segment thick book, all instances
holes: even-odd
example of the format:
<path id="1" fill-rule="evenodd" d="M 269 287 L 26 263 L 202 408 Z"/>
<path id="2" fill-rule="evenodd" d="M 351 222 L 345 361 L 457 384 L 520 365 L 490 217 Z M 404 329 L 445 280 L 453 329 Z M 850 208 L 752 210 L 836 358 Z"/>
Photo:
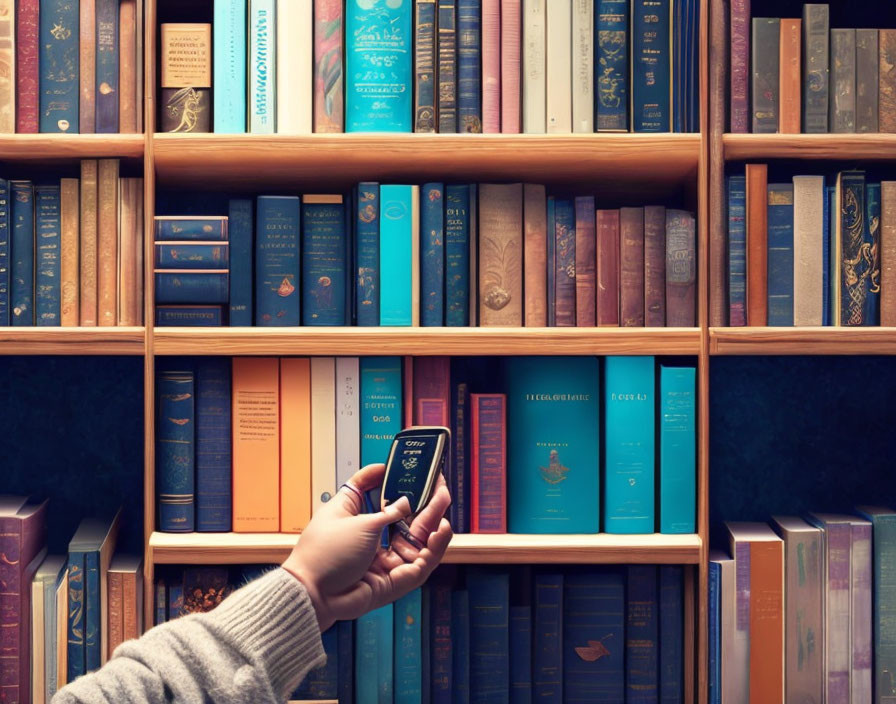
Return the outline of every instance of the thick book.
<path id="1" fill-rule="evenodd" d="M 252 202 L 248 199 L 231 199 L 228 204 L 229 268 L 229 326 L 251 326 L 253 321 L 253 276 L 254 236 Z"/>
<path id="2" fill-rule="evenodd" d="M 312 87 L 313 75 L 313 0 L 277 0 L 276 15 L 276 83 L 274 88 L 276 104 L 276 132 L 288 134 L 308 134 L 312 133 L 313 117 Z"/>
<path id="3" fill-rule="evenodd" d="M 430 635 L 421 633 L 423 620 L 422 605 L 423 607 L 422 588 L 419 587 L 394 602 L 394 635 L 393 639 L 394 655 L 394 704 L 419 704 L 423 701 L 422 694 L 422 676 L 421 639 Z"/>
<path id="4" fill-rule="evenodd" d="M 453 664 L 451 624 L 452 620 L 451 607 L 451 584 L 447 576 L 438 574 L 428 583 L 429 595 L 429 632 L 425 635 L 429 638 L 430 656 L 430 669 L 429 674 L 431 704 L 451 704 L 453 694 L 452 689 L 452 668 Z"/>
<path id="5" fill-rule="evenodd" d="M 73 327 L 79 325 L 79 214 L 79 182 L 77 178 L 62 178 L 60 182 L 60 266 L 59 270 L 60 282 L 60 322 L 62 326 Z M 3 219 L 4 206 L 8 207 L 8 198 L 3 197 L 3 185 L 0 183 L 0 201 L 6 200 L 6 203 L 0 202 L 0 221 Z M 3 223 L 0 222 L 0 249 L 4 238 Z M 0 300 L 3 295 L 2 272 L 0 270 Z M 139 305 L 134 296 L 132 300 L 135 307 L 142 304 L 142 296 Z M 0 304 L 0 322 L 3 318 L 2 303 Z M 5 268 L 0 260 L 0 269 Z M 136 264 L 135 259 L 130 262 Z"/>
<path id="6" fill-rule="evenodd" d="M 381 185 L 380 190 L 380 251 L 379 256 L 380 288 L 380 326 L 419 326 L 420 311 L 419 216 L 419 186 L 401 185 Z"/>
<path id="7" fill-rule="evenodd" d="M 564 701 L 563 694 L 564 675 L 563 671 L 564 591 L 564 575 L 558 572 L 549 571 L 536 573 L 533 586 L 532 683 L 534 700 L 560 704 Z"/>
<path id="8" fill-rule="evenodd" d="M 227 242 L 164 242 L 156 241 L 154 245 L 156 267 L 160 269 L 227 269 L 229 264 L 229 248 Z"/>
<path id="9" fill-rule="evenodd" d="M 865 240 L 864 223 L 866 195 L 865 171 L 843 171 L 838 174 L 837 185 L 837 199 L 838 215 L 836 223 L 836 236 L 833 252 L 837 261 L 832 263 L 832 271 L 838 271 L 839 277 L 833 283 L 835 324 L 847 326 L 859 326 L 868 324 L 865 317 L 867 292 L 866 279 L 869 273 L 869 264 L 862 255 Z"/>
<path id="10" fill-rule="evenodd" d="M 620 208 L 620 325 L 624 327 L 643 327 L 645 316 L 645 279 L 644 236 L 644 208 Z"/>
<path id="11" fill-rule="evenodd" d="M 98 326 L 115 326 L 118 320 L 117 311 L 119 240 L 120 221 L 119 216 L 119 187 L 121 182 L 119 176 L 119 159 L 99 159 L 97 174 L 97 290 Z M 173 300 L 165 301 L 160 299 L 160 302 L 178 302 L 215 303 L 219 300 L 201 300 L 191 301 Z"/>
<path id="12" fill-rule="evenodd" d="M 644 324 L 648 327 L 664 327 L 666 322 L 666 293 L 665 289 L 666 263 L 666 225 L 665 208 L 661 206 L 645 206 L 644 212 Z"/>
<path id="13" fill-rule="evenodd" d="M 879 133 L 879 80 L 878 76 L 879 56 L 879 34 L 877 29 L 856 29 L 856 97 L 856 132 L 863 133 Z"/>
<path id="14" fill-rule="evenodd" d="M 501 59 L 500 34 L 501 30 L 500 13 L 500 0 L 482 0 L 481 22 L 482 110 L 482 133 L 501 133 Z"/>
<path id="15" fill-rule="evenodd" d="M 879 29 L 879 35 L 878 89 L 879 103 L 879 131 L 885 133 L 896 133 L 896 29 Z"/>
<path id="16" fill-rule="evenodd" d="M 10 242 L 12 252 L 10 298 L 10 317 L 13 326 L 30 326 L 34 324 L 34 270 L 35 266 L 34 233 L 35 216 L 34 187 L 30 181 L 10 181 L 12 229 Z"/>
<path id="17" fill-rule="evenodd" d="M 669 534 L 686 534 L 695 532 L 696 496 L 696 371 L 694 367 L 680 367 L 660 365 L 660 401 L 659 424 L 660 443 L 659 532 Z"/>
<path id="18" fill-rule="evenodd" d="M 386 462 L 394 435 L 402 429 L 402 370 L 400 357 L 362 357 L 360 361 L 360 387 L 361 401 L 360 405 L 361 465 Z"/>
<path id="19" fill-rule="evenodd" d="M 600 445 L 598 434 L 600 393 L 598 360 L 593 357 L 516 357 L 504 359 L 504 372 L 507 397 L 509 531 L 513 533 L 598 533 L 600 525 L 599 467 Z"/>
<path id="20" fill-rule="evenodd" d="M 675 565 L 662 565 L 658 567 L 659 575 L 658 597 L 659 607 L 659 660 L 658 664 L 659 676 L 659 691 L 661 704 L 680 704 L 684 703 L 683 684 L 684 669 L 683 664 L 684 641 L 683 630 L 683 567 Z"/>
<path id="21" fill-rule="evenodd" d="M 632 132 L 669 132 L 671 128 L 671 40 L 671 0 L 632 0 L 631 13 L 632 66 L 631 107 Z"/>
<path id="22" fill-rule="evenodd" d="M 226 269 L 206 269 L 198 270 L 178 269 L 158 270 L 154 271 L 156 302 L 163 304 L 226 304 L 228 295 L 229 285 L 228 273 Z M 114 325 L 115 320 L 105 321 L 101 319 L 101 324 Z"/>
<path id="23" fill-rule="evenodd" d="M 415 77 L 414 104 L 414 132 L 430 133 L 437 131 L 437 105 L 438 95 L 437 91 L 436 54 L 436 0 L 419 0 L 415 5 L 414 72 Z"/>
<path id="24" fill-rule="evenodd" d="M 856 131 L 856 29 L 832 29 L 830 36 L 830 55 L 831 64 L 830 79 L 831 83 L 829 112 L 830 132 L 835 133 L 852 133 Z"/>
<path id="25" fill-rule="evenodd" d="M 192 532 L 195 528 L 195 374 L 191 368 L 159 370 L 157 383 L 156 482 L 159 529 L 164 532 Z"/>
<path id="26" fill-rule="evenodd" d="M 445 211 L 444 215 L 445 235 L 445 255 L 444 292 L 445 322 L 446 327 L 466 327 L 469 323 L 470 293 L 471 277 L 470 262 L 471 230 L 473 226 L 470 207 L 471 187 L 466 184 L 448 184 L 445 188 Z"/>
<path id="27" fill-rule="evenodd" d="M 596 210 L 597 250 L 597 326 L 619 326 L 619 262 L 620 214 L 619 210 Z M 666 225 L 664 221 L 663 230 L 665 240 Z"/>
<path id="28" fill-rule="evenodd" d="M 487 567 L 470 567 L 467 573 L 467 588 L 469 596 L 470 626 L 470 704 L 494 704 L 498 702 L 509 703 L 509 572 Z"/>
<path id="29" fill-rule="evenodd" d="M 506 396 L 502 394 L 475 394 L 471 395 L 471 428 L 472 432 L 471 447 L 472 454 L 471 471 L 471 533 L 505 533 L 507 529 L 506 512 Z"/>
<path id="30" fill-rule="evenodd" d="M 360 457 L 360 361 L 358 357 L 337 357 L 335 363 L 336 384 L 335 391 L 336 425 L 336 458 L 335 485 L 337 490 L 361 468 Z"/>
<path id="31" fill-rule="evenodd" d="M 550 9 L 548 14 L 546 48 L 546 74 L 550 77 L 547 82 L 547 133 L 568 134 L 572 132 L 572 4 L 573 0 L 550 0 Z"/>
<path id="32" fill-rule="evenodd" d="M 470 673 L 471 661 L 470 638 L 470 595 L 466 589 L 460 589 L 452 592 L 451 609 L 452 619 L 451 624 L 452 646 L 452 688 L 454 704 L 470 704 Z"/>
<path id="33" fill-rule="evenodd" d="M 438 58 L 438 95 L 437 106 L 439 133 L 458 133 L 457 107 L 458 97 L 457 67 L 458 59 L 457 36 L 457 0 L 438 0 L 437 44 Z"/>
<path id="34" fill-rule="evenodd" d="M 60 269 L 60 190 L 58 185 L 36 185 L 34 189 L 35 211 L 34 249 L 35 261 L 35 325 L 40 326 L 59 326 L 61 313 Z"/>
<path id="35" fill-rule="evenodd" d="M 863 222 L 863 242 L 862 246 L 863 256 L 867 256 L 865 277 L 866 293 L 863 315 L 863 325 L 876 326 L 880 324 L 881 272 L 881 183 L 867 183 L 865 193 L 865 210 Z"/>
<path id="36" fill-rule="evenodd" d="M 420 324 L 425 327 L 441 327 L 445 325 L 445 232 L 446 228 L 445 205 L 445 185 L 441 183 L 426 183 L 420 189 L 420 229 L 421 233 L 420 252 Z"/>
<path id="37" fill-rule="evenodd" d="M 767 288 L 768 326 L 793 326 L 794 266 L 793 183 L 773 183 L 768 185 L 767 192 L 768 213 Z"/>
<path id="38" fill-rule="evenodd" d="M 41 133 L 79 133 L 80 116 L 79 105 L 79 6 L 70 0 L 45 0 L 40 3 L 39 21 L 40 25 L 39 124 Z M 17 96 L 21 104 L 23 97 L 21 92 Z"/>
<path id="39" fill-rule="evenodd" d="M 0 326 L 10 326 L 11 252 L 11 236 L 12 232 L 11 221 L 11 200 L 10 183 L 5 179 L 0 179 Z"/>
<path id="40" fill-rule="evenodd" d="M 457 31 L 458 131 L 464 133 L 482 133 L 482 74 L 480 68 L 480 62 L 482 54 L 481 33 L 481 0 L 457 0 Z"/>
<path id="41" fill-rule="evenodd" d="M 348 324 L 352 321 L 346 319 L 346 286 L 351 252 L 342 195 L 306 195 L 302 197 L 301 216 L 301 240 L 302 324 L 308 326 L 339 326 Z"/>
<path id="42" fill-rule="evenodd" d="M 654 360 L 653 356 L 631 357 L 608 356 L 605 360 L 605 421 L 605 475 L 604 530 L 609 533 L 632 534 L 654 532 L 655 524 L 654 496 L 655 400 Z"/>
<path id="43" fill-rule="evenodd" d="M 501 65 L 501 133 L 519 133 L 521 129 L 521 43 L 522 39 L 521 24 L 521 0 L 501 0 L 501 33 L 500 37 Z M 440 13 L 440 35 L 442 17 Z M 440 83 L 441 81 L 441 64 L 440 66 Z"/>
<path id="44" fill-rule="evenodd" d="M 15 5 L 15 28 L 10 36 L 14 36 L 14 44 L 15 60 L 9 64 L 13 68 L 11 75 L 15 76 L 15 133 L 37 133 L 39 129 L 39 116 L 40 112 L 39 71 L 39 0 L 19 0 Z"/>
<path id="45" fill-rule="evenodd" d="M 652 565 L 629 565 L 627 569 L 625 637 L 626 689 L 626 704 L 647 704 L 657 701 L 659 692 L 658 681 L 659 651 L 659 615 L 657 566 Z"/>
<path id="46" fill-rule="evenodd" d="M 206 23 L 188 23 L 184 24 L 162 23 L 161 28 L 161 52 L 160 109 L 158 117 L 160 132 L 209 132 L 211 128 L 212 36 L 211 25 Z M 253 22 L 250 37 L 255 34 L 256 26 Z M 265 81 L 272 77 L 266 71 L 263 75 Z M 252 55 L 253 66 L 259 57 Z M 262 0 L 272 6 L 273 0 Z M 249 12 L 254 14 L 254 3 Z"/>
<path id="47" fill-rule="evenodd" d="M 542 134 L 546 132 L 546 92 L 547 88 L 546 53 L 547 0 L 522 0 L 522 73 L 523 79 L 522 106 L 522 132 Z"/>
<path id="48" fill-rule="evenodd" d="M 577 280 L 576 273 L 576 217 L 574 200 L 569 199 L 555 199 L 554 204 L 554 313 L 554 324 L 559 327 L 576 327 Z"/>
<path id="49" fill-rule="evenodd" d="M 380 322 L 380 189 L 379 184 L 372 182 L 363 182 L 357 185 L 354 205 L 355 209 L 355 223 L 354 227 L 356 279 L 355 290 L 355 301 L 356 321 L 358 326 L 378 326 Z"/>
<path id="50" fill-rule="evenodd" d="M 272 134 L 277 131 L 276 119 L 277 115 L 277 35 L 276 0 L 249 0 L 249 62 L 250 72 L 248 77 L 249 133 Z"/>
<path id="51" fill-rule="evenodd" d="M 594 133 L 594 57 L 595 49 L 594 16 L 595 9 L 593 0 L 573 0 L 571 36 L 572 60 L 571 74 L 572 78 L 572 133 Z"/>
<path id="52" fill-rule="evenodd" d="M 793 176 L 793 326 L 819 326 L 823 324 L 823 243 L 825 200 L 825 180 L 823 176 Z"/>
<path id="53" fill-rule="evenodd" d="M 696 270 L 697 266 L 696 245 L 696 221 L 693 213 L 682 210 L 666 209 L 666 325 L 670 327 L 693 327 L 696 323 Z"/>
<path id="54" fill-rule="evenodd" d="M 217 357 L 207 357 L 197 359 L 195 370 L 195 522 L 196 530 L 202 532 L 228 532 L 231 528 L 232 495 L 231 482 L 232 453 L 231 436 L 231 360 Z"/>
<path id="55" fill-rule="evenodd" d="M 896 181 L 881 181 L 881 220 L 880 224 L 881 240 L 881 280 L 880 323 L 883 327 L 896 325 Z"/>
<path id="56" fill-rule="evenodd" d="M 807 133 L 828 133 L 829 72 L 829 4 L 806 3 L 803 7 L 802 25 L 803 33 L 803 47 L 802 60 L 803 68 L 802 91 L 802 132 Z"/>
<path id="57" fill-rule="evenodd" d="M 800 114 L 801 110 L 801 19 L 781 19 L 780 24 L 779 88 L 780 94 L 779 126 L 778 133 L 799 133 L 801 126 Z"/>
<path id="58" fill-rule="evenodd" d="M 115 0 L 96 0 L 95 10 L 96 32 L 95 97 L 95 133 L 119 133 L 119 97 L 120 93 L 119 76 L 119 2 Z"/>
<path id="59" fill-rule="evenodd" d="M 479 279 L 478 284 L 479 298 L 479 324 L 483 326 L 521 326 L 523 321 L 523 283 L 522 279 L 523 223 L 523 184 L 481 184 L 479 188 Z"/>
<path id="60" fill-rule="evenodd" d="M 751 32 L 750 28 L 751 8 L 751 0 L 730 0 L 730 133 L 746 133 L 750 131 L 751 45 Z"/>
<path id="61" fill-rule="evenodd" d="M 246 116 L 247 111 L 246 98 L 247 72 L 247 0 L 214 0 L 213 43 L 213 124 L 215 133 L 247 133 Z"/>
<path id="62" fill-rule="evenodd" d="M 574 272 L 575 282 L 575 324 L 579 327 L 594 327 L 596 323 L 596 230 L 594 197 L 576 197 L 574 202 L 575 222 L 574 226 L 575 238 Z M 643 276 L 643 262 L 641 268 Z"/>
<path id="63" fill-rule="evenodd" d="M 257 201 L 256 215 L 255 264 L 255 324 L 261 326 L 298 326 L 300 321 L 301 299 L 299 286 L 300 276 L 300 204 L 298 196 L 260 196 Z"/>
<path id="64" fill-rule="evenodd" d="M 546 194 L 544 185 L 524 184 L 523 191 L 523 232 L 524 302 L 524 324 L 528 327 L 545 327 L 547 323 L 547 282 L 545 274 L 547 265 L 547 241 L 548 233 L 546 215 Z"/>
<path id="65" fill-rule="evenodd" d="M 751 326 L 766 326 L 768 318 L 767 297 L 768 220 L 767 201 L 767 164 L 746 164 L 745 210 L 746 230 L 746 322 Z"/>
<path id="66" fill-rule="evenodd" d="M 336 415 L 335 400 L 336 374 L 335 357 L 312 357 L 310 368 L 311 427 L 311 507 L 312 513 L 329 500 L 336 492 Z"/>
<path id="67" fill-rule="evenodd" d="M 752 77 L 751 96 L 752 133 L 775 133 L 779 131 L 780 91 L 779 78 L 780 64 L 780 18 L 753 17 L 752 22 L 751 54 Z"/>
<path id="68" fill-rule="evenodd" d="M 160 327 L 218 327 L 223 325 L 223 305 L 190 305 L 170 304 L 168 305 L 156 305 L 155 310 L 155 326 Z"/>
<path id="69" fill-rule="evenodd" d="M 343 63 L 344 47 L 343 24 L 344 9 L 342 0 L 314 0 L 313 17 L 314 24 L 313 37 L 314 41 L 313 128 L 314 133 L 340 133 L 344 131 L 344 80 Z"/>
<path id="70" fill-rule="evenodd" d="M 596 65 L 594 69 L 595 121 L 596 131 L 627 131 L 629 123 L 628 119 L 629 93 L 628 79 L 629 44 L 628 31 L 629 21 L 628 0 L 598 0 L 594 9 L 596 28 L 595 34 L 596 50 Z"/>
<path id="71" fill-rule="evenodd" d="M 729 304 L 728 311 L 729 325 L 734 327 L 747 325 L 746 284 L 747 257 L 746 250 L 747 237 L 746 222 L 746 176 L 732 175 L 727 177 L 728 249 L 728 284 Z"/>

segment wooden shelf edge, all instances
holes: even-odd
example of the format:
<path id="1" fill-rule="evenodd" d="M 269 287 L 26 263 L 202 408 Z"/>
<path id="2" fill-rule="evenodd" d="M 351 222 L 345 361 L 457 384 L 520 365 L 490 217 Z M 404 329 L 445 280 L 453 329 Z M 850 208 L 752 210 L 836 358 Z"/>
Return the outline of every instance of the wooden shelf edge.
<path id="1" fill-rule="evenodd" d="M 709 328 L 710 356 L 740 355 L 745 356 L 800 355 L 896 355 L 896 328 L 882 327 L 807 327 L 803 328 L 787 327 L 737 327 L 733 328 Z"/>
<path id="2" fill-rule="evenodd" d="M 111 356 L 134 355 L 143 355 L 145 344 L 145 327 L 84 327 L 70 328 L 56 327 L 52 328 L 40 327 L 0 327 L 0 355 L 107 355 Z"/>
<path id="3" fill-rule="evenodd" d="M 896 147 L 896 134 L 741 134 L 725 133 L 722 138 L 724 156 L 727 161 L 780 158 L 801 159 L 847 159 L 878 160 L 891 159 Z"/>
<path id="4" fill-rule="evenodd" d="M 0 136 L 0 160 L 35 161 L 47 161 L 57 159 L 80 158 L 142 158 L 144 154 L 146 139 L 144 134 L 9 134 Z"/>

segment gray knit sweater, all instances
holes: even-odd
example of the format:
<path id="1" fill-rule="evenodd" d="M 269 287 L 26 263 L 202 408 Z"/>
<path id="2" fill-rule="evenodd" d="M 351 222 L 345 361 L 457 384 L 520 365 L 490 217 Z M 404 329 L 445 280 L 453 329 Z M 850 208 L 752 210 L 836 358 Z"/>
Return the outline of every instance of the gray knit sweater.
<path id="1" fill-rule="evenodd" d="M 325 658 L 315 614 L 306 590 L 296 578 L 281 568 L 272 571 L 235 592 L 210 613 L 184 617 L 152 629 L 139 639 L 127 642 L 117 648 L 112 659 L 99 671 L 82 677 L 58 692 L 51 704 L 162 704 L 170 702 L 206 704 L 282 704 L 309 671 L 322 665 Z"/>

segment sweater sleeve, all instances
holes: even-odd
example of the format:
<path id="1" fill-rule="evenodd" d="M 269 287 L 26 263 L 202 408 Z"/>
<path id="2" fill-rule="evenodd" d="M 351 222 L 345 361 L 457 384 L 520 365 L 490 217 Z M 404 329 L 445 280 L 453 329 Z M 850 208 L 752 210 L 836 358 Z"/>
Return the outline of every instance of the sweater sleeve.
<path id="1" fill-rule="evenodd" d="M 251 701 L 260 704 L 282 704 L 309 671 L 323 665 L 325 658 L 315 614 L 307 592 L 300 582 L 280 567 L 243 587 L 226 599 L 213 612 L 187 616 L 151 629 L 142 638 L 123 643 L 101 670 L 84 676 L 59 691 L 52 704 L 111 704 L 124 701 L 140 704 L 204 701 L 219 704 L 234 704 Z"/>

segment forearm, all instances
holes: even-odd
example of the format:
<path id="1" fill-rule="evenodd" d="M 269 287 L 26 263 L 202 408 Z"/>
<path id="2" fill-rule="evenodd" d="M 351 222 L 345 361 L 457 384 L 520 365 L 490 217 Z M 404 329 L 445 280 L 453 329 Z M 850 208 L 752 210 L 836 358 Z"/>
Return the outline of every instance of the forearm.
<path id="1" fill-rule="evenodd" d="M 237 591 L 211 613 L 184 617 L 153 629 L 141 638 L 121 645 L 110 662 L 98 672 L 83 677 L 61 690 L 53 700 L 53 704 L 103 704 L 123 701 L 152 704 L 174 701 L 210 701 L 216 704 L 227 704 L 250 701 L 262 704 L 281 704 L 295 688 L 308 671 L 323 664 L 324 658 L 316 616 L 305 589 L 294 577 L 282 569 L 277 569 Z"/>

